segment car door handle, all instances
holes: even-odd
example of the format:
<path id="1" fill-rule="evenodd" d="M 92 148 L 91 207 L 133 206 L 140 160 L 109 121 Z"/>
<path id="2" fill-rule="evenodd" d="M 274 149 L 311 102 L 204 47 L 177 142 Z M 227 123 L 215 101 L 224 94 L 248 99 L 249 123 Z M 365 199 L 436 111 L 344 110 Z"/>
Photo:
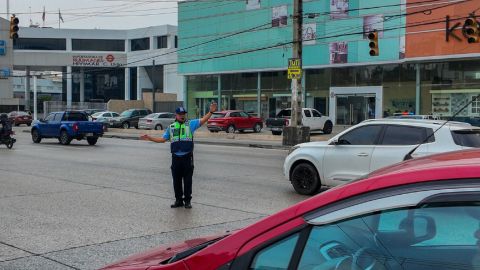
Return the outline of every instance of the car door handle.
<path id="1" fill-rule="evenodd" d="M 356 156 L 370 156 L 366 153 L 360 153 Z"/>

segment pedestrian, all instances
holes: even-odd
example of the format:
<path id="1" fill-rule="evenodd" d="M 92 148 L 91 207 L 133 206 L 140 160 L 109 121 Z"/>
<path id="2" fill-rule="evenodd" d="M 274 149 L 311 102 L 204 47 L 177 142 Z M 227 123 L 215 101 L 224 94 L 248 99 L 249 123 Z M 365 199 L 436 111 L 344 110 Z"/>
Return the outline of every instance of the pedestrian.
<path id="1" fill-rule="evenodd" d="M 175 122 L 168 127 L 162 137 L 151 137 L 146 134 L 139 137 L 142 140 L 152 141 L 158 143 L 163 143 L 170 140 L 171 144 L 170 146 L 172 157 L 172 162 L 171 169 L 173 180 L 173 184 L 175 196 L 175 202 L 170 206 L 173 208 L 184 206 L 187 208 L 191 208 L 192 190 L 192 179 L 194 168 L 194 163 L 193 152 L 194 148 L 193 139 L 194 131 L 206 122 L 207 122 L 217 108 L 217 103 L 211 103 L 209 112 L 202 119 L 187 120 L 185 108 L 180 107 L 175 110 Z M 182 190 L 182 178 L 184 188 Z"/>

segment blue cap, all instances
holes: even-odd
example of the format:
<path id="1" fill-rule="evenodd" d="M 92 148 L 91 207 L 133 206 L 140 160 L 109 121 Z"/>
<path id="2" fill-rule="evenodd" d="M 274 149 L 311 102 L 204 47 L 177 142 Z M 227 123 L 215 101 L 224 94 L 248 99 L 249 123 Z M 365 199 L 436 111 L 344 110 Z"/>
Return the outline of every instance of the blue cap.
<path id="1" fill-rule="evenodd" d="M 179 107 L 175 110 L 175 114 L 183 113 L 187 113 L 187 112 L 184 107 Z"/>

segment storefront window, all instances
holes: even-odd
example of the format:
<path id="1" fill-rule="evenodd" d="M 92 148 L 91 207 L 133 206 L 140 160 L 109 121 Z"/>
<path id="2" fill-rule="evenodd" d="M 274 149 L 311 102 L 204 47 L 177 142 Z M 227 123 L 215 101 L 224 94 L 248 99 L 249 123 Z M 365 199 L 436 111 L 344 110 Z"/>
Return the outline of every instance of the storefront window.
<path id="1" fill-rule="evenodd" d="M 328 109 L 329 100 L 331 69 L 315 69 L 311 70 L 305 70 L 305 86 L 306 90 L 305 105 L 306 108 L 313 108 L 317 110 L 323 114 L 328 116 L 329 108 Z"/>
<path id="2" fill-rule="evenodd" d="M 382 78 L 383 66 L 366 66 L 364 67 L 357 67 L 355 68 L 356 72 L 356 76 L 355 85 L 358 86 L 381 86 L 382 84 Z"/>
<path id="3" fill-rule="evenodd" d="M 332 87 L 340 87 L 355 86 L 355 78 L 356 74 L 355 69 L 354 67 L 348 67 L 344 68 L 333 68 L 332 71 L 332 76 L 331 81 Z"/>
<path id="4" fill-rule="evenodd" d="M 188 98 L 187 103 L 187 109 L 190 113 L 188 115 L 189 119 L 197 119 L 201 117 L 207 113 L 210 109 L 210 105 L 214 102 L 218 102 L 218 75 L 199 75 L 197 76 L 187 76 L 187 94 Z M 223 107 L 219 107 L 218 110 L 219 110 Z"/>

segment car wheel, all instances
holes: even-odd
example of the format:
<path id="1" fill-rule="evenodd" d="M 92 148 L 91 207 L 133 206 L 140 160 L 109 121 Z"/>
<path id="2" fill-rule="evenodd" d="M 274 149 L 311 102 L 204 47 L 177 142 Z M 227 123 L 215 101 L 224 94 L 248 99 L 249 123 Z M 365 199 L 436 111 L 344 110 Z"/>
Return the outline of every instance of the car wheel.
<path id="1" fill-rule="evenodd" d="M 11 149 L 13 147 L 14 141 L 9 135 L 6 135 L 5 144 L 8 149 Z"/>
<path id="2" fill-rule="evenodd" d="M 327 122 L 324 124 L 323 133 L 326 134 L 331 134 L 332 132 L 333 126 L 332 122 Z"/>
<path id="3" fill-rule="evenodd" d="M 280 131 L 272 131 L 272 135 L 280 135 L 283 133 Z"/>
<path id="4" fill-rule="evenodd" d="M 256 123 L 253 128 L 253 129 L 255 133 L 260 133 L 260 132 L 262 128 L 261 124 L 260 123 Z"/>
<path id="5" fill-rule="evenodd" d="M 28 123 L 27 126 L 31 126 L 31 123 Z"/>
<path id="6" fill-rule="evenodd" d="M 216 131 L 212 130 L 208 130 L 212 133 L 214 133 Z"/>
<path id="7" fill-rule="evenodd" d="M 69 145 L 71 141 L 71 139 L 66 130 L 65 130 L 61 132 L 60 137 L 60 143 L 63 145 Z"/>
<path id="8" fill-rule="evenodd" d="M 155 126 L 155 130 L 163 130 L 163 128 L 161 124 L 159 124 Z"/>
<path id="9" fill-rule="evenodd" d="M 98 138 L 87 138 L 87 141 L 89 145 L 95 145 L 97 142 Z"/>
<path id="10" fill-rule="evenodd" d="M 34 129 L 32 132 L 32 139 L 34 143 L 40 143 L 42 138 L 41 137 L 37 129 Z"/>
<path id="11" fill-rule="evenodd" d="M 122 128 L 127 129 L 131 128 L 130 127 L 130 124 L 127 122 L 123 122 L 122 124 Z"/>
<path id="12" fill-rule="evenodd" d="M 227 128 L 226 132 L 229 133 L 234 133 L 235 131 L 235 126 L 233 125 L 229 125 Z"/>
<path id="13" fill-rule="evenodd" d="M 315 168 L 311 164 L 305 163 L 301 163 L 296 166 L 293 171 L 291 175 L 291 181 L 294 188 L 299 194 L 306 195 L 312 195 L 316 193 L 320 189 L 321 185 L 319 177 Z"/>

